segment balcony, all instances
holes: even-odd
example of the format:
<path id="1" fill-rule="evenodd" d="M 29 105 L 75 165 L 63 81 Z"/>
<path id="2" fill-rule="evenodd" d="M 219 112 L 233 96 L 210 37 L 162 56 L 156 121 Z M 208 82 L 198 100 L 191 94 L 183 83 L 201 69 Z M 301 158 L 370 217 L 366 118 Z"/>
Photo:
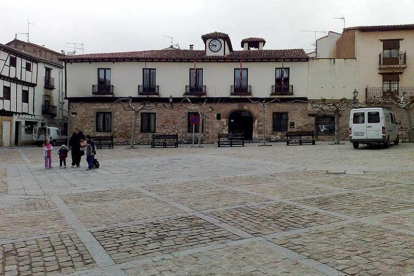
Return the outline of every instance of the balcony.
<path id="1" fill-rule="evenodd" d="M 391 52 L 390 54 L 380 53 L 379 56 L 379 67 L 380 69 L 399 68 L 403 69 L 407 67 L 406 52 Z"/>
<path id="2" fill-rule="evenodd" d="M 57 106 L 46 105 L 42 105 L 42 115 L 47 116 L 56 117 L 57 113 Z"/>
<path id="3" fill-rule="evenodd" d="M 366 89 L 366 99 L 368 100 L 383 99 L 402 96 L 403 94 L 406 99 L 411 99 L 414 95 L 414 87 L 399 87 L 398 90 L 394 91 L 385 90 L 381 87 L 369 87 L 367 88 Z"/>
<path id="4" fill-rule="evenodd" d="M 252 92 L 252 88 L 251 85 L 231 85 L 231 96 L 251 96 Z"/>
<path id="5" fill-rule="evenodd" d="M 271 97 L 272 96 L 292 96 L 293 94 L 293 85 L 287 85 L 283 87 L 282 87 L 278 85 L 272 85 Z"/>
<path id="6" fill-rule="evenodd" d="M 143 95 L 147 96 L 152 95 L 159 95 L 159 85 L 150 86 L 138 85 L 138 95 Z"/>
<path id="7" fill-rule="evenodd" d="M 201 96 L 206 95 L 206 85 L 186 85 L 185 87 L 185 91 L 184 95 L 187 96 Z"/>
<path id="8" fill-rule="evenodd" d="M 92 85 L 92 94 L 95 95 L 113 95 L 114 87 L 113 85 Z"/>
<path id="9" fill-rule="evenodd" d="M 55 89 L 54 78 L 50 77 L 45 77 L 44 80 L 44 88 L 47 89 L 51 90 Z"/>

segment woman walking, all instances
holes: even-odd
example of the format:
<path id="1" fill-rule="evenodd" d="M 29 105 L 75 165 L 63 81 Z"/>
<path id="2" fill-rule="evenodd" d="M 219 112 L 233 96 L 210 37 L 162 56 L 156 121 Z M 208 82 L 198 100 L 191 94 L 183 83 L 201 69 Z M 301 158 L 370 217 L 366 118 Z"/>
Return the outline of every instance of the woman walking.
<path id="1" fill-rule="evenodd" d="M 69 141 L 69 145 L 71 150 L 72 162 L 72 167 L 80 167 L 81 158 L 82 154 L 81 149 L 81 140 L 85 140 L 85 137 L 81 131 L 77 128 L 76 128 L 73 133 Z"/>

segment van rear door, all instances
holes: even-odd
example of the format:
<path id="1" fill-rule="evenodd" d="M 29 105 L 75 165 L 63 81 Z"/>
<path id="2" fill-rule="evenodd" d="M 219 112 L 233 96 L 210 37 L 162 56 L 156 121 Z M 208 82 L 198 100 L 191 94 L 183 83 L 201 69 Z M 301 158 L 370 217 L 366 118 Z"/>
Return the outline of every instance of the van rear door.
<path id="1" fill-rule="evenodd" d="M 351 128 L 352 132 L 352 139 L 366 139 L 366 112 L 362 110 L 355 110 L 353 111 Z"/>
<path id="2" fill-rule="evenodd" d="M 382 139 L 382 129 L 384 117 L 381 114 L 380 110 L 368 110 L 367 113 L 367 118 L 368 116 L 367 123 L 367 139 Z"/>

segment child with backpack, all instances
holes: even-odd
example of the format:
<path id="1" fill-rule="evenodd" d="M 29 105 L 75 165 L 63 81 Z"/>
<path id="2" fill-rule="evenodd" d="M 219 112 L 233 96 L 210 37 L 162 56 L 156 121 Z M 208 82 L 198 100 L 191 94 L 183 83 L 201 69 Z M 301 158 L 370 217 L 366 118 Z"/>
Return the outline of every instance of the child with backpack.
<path id="1" fill-rule="evenodd" d="M 63 168 L 66 168 L 66 159 L 69 151 L 67 147 L 64 145 L 62 145 L 58 151 L 58 155 L 60 160 L 60 167 L 61 169 L 63 164 Z"/>
<path id="2" fill-rule="evenodd" d="M 87 135 L 86 138 L 87 145 L 86 146 L 86 155 L 88 166 L 87 172 L 88 171 L 90 171 L 94 165 L 94 161 L 95 159 L 94 157 L 96 153 L 95 146 L 95 145 L 90 135 Z"/>

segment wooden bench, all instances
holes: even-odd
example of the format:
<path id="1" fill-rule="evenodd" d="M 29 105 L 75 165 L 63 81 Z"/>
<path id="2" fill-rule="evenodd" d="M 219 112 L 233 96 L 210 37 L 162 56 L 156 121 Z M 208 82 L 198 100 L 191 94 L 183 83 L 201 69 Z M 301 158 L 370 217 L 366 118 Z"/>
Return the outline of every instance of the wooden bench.
<path id="1" fill-rule="evenodd" d="M 165 134 L 153 134 L 152 137 L 151 148 L 161 147 L 165 148 L 169 146 L 174 146 L 176 149 L 178 146 L 178 134 L 173 134 L 169 135 Z"/>
<path id="2" fill-rule="evenodd" d="M 298 144 L 301 145 L 305 143 L 315 145 L 315 135 L 313 131 L 293 131 L 289 132 L 286 132 L 286 145 L 294 144 Z"/>
<path id="3" fill-rule="evenodd" d="M 113 148 L 114 143 L 113 140 L 113 136 L 97 136 L 95 137 L 91 137 L 94 142 L 97 149 L 101 149 L 106 146 L 110 149 Z"/>
<path id="4" fill-rule="evenodd" d="M 243 146 L 244 148 L 244 134 L 238 133 L 231 133 L 227 134 L 218 134 L 218 139 L 217 144 L 218 142 L 218 147 L 225 146 L 231 146 L 229 147 L 238 146 Z"/>

